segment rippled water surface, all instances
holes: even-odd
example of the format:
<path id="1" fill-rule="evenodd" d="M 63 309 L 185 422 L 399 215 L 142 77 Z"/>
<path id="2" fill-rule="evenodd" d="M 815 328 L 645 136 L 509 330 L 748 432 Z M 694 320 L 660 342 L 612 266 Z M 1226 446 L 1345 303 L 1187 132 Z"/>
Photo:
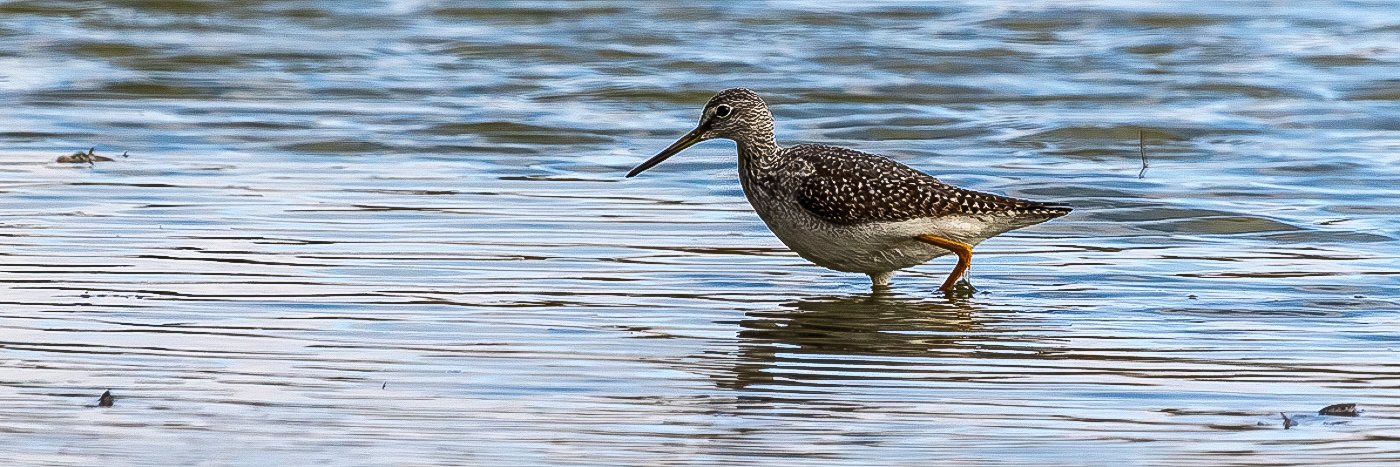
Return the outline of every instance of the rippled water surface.
<path id="1" fill-rule="evenodd" d="M 1400 461 L 1400 11 L 1390 2 L 985 2 L 814 7 L 806 2 L 494 3 L 122 0 L 106 2 L 2 1 L 0 9 L 0 456 L 12 465 L 598 464 L 602 465 L 831 464 L 1381 464 Z M 709 95 L 731 85 L 757 89 L 774 108 L 780 143 L 826 142 L 882 153 L 969 188 L 1072 204 L 1073 215 L 983 243 L 973 269 L 979 295 L 950 301 L 934 291 L 952 262 L 944 257 L 899 276 L 891 294 L 870 296 L 867 278 L 812 267 L 780 245 L 749 208 L 736 180 L 732 142 L 707 142 L 634 179 L 621 175 L 689 129 Z M 60 165 L 55 158 L 91 147 L 115 161 Z M 1315 415 L 1322 406 L 1348 401 L 1364 410 L 1356 418 Z M 1151 166 L 1140 179 L 1139 131 Z M 117 397 L 111 408 L 93 407 L 107 388 Z"/>

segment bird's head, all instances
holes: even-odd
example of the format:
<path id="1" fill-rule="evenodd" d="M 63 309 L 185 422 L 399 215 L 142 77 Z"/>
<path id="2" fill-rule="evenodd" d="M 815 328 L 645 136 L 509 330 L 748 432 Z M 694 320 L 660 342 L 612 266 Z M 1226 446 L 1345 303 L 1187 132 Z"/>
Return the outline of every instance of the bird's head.
<path id="1" fill-rule="evenodd" d="M 709 100 L 703 109 L 698 126 L 655 156 L 639 165 L 626 175 L 632 177 L 656 165 L 670 157 L 693 145 L 706 140 L 719 138 L 730 139 L 742 144 L 748 141 L 761 141 L 765 138 L 771 141 L 773 132 L 773 117 L 765 102 L 755 92 L 742 88 L 731 88 L 720 92 Z"/>

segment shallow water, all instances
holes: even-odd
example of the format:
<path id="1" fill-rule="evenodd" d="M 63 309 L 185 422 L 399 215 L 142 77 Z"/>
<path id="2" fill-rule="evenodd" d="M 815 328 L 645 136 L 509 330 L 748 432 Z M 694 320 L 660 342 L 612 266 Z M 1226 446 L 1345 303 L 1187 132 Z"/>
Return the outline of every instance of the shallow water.
<path id="1" fill-rule="evenodd" d="M 784 1 L 759 4 L 517 3 L 490 8 L 401 1 L 367 7 L 327 1 L 206 3 L 171 0 L 0 3 L 0 304 L 0 456 L 17 465 L 562 464 L 636 465 L 795 464 L 1380 464 L 1400 460 L 1400 182 L 1400 14 L 1388 3 L 1297 4 L 1204 2 L 1177 4 L 1022 2 L 822 8 Z M 952 263 L 945 257 L 898 276 L 891 294 L 870 296 L 867 278 L 813 267 L 783 248 L 750 210 L 738 187 L 731 142 L 704 143 L 633 180 L 620 176 L 691 127 L 705 98 L 730 85 L 755 88 L 773 105 L 781 143 L 826 142 L 886 154 L 965 187 L 1074 205 L 1071 216 L 983 243 L 972 272 L 982 294 L 952 302 L 933 292 Z M 57 165 L 54 158 L 93 146 L 113 162 Z M 1323 405 L 1357 402 L 1357 418 L 1313 416 Z M 1150 167 L 1139 179 L 1138 130 L 1143 131 Z M 118 399 L 112 408 L 91 407 L 109 387 Z M 1300 424 L 1285 431 L 1280 411 Z"/>

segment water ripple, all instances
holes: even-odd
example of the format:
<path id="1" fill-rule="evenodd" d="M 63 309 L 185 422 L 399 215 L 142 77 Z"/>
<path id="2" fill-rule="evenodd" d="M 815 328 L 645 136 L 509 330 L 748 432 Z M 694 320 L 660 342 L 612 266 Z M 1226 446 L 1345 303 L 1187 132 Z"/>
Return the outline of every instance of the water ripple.
<path id="1" fill-rule="evenodd" d="M 13 103 L 0 117 L 0 348 L 0 449 L 12 463 L 28 465 L 339 464 L 370 458 L 408 464 L 781 465 L 880 464 L 1081 465 L 1086 451 L 1105 464 L 1386 464 L 1400 460 L 1395 317 L 1400 308 L 1397 101 L 1400 25 L 1386 4 L 1361 2 L 1305 9 L 1203 2 L 1166 5 L 1064 4 L 1054 2 L 845 5 L 512 2 L 487 8 L 413 1 L 364 6 L 322 1 L 210 3 L 173 0 L 122 0 L 104 5 L 28 0 L 0 3 L 0 92 Z M 981 294 L 953 302 L 931 293 L 952 263 L 945 258 L 900 275 L 890 293 L 870 295 L 865 278 L 812 267 L 783 247 L 748 208 L 735 177 L 732 144 L 706 142 L 636 180 L 621 175 L 689 129 L 702 102 L 729 85 L 757 88 L 774 107 L 780 141 L 842 144 L 882 153 L 970 188 L 1070 203 L 1072 216 L 985 242 L 972 272 Z M 55 158 L 93 147 L 112 162 L 60 165 Z M 1356 418 L 1314 415 L 1320 407 L 1355 402 L 1364 412 Z M 107 388 L 117 397 L 113 408 L 92 407 Z M 1142 142 L 1150 168 L 1140 178 Z"/>

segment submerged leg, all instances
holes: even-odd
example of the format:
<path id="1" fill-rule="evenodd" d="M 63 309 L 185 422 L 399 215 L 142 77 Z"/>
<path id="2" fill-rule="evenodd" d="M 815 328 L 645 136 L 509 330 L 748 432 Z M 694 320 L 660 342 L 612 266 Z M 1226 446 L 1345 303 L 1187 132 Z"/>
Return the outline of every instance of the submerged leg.
<path id="1" fill-rule="evenodd" d="M 873 290 L 880 290 L 890 288 L 890 280 L 893 274 L 893 271 L 886 271 L 888 272 L 868 273 L 871 280 Z"/>
<path id="2" fill-rule="evenodd" d="M 940 289 L 945 292 L 951 292 L 955 290 L 954 286 L 964 275 L 970 266 L 972 251 L 972 247 L 967 244 L 931 235 L 923 235 L 916 237 L 916 239 L 948 250 L 954 253 L 958 258 L 958 262 Z"/>

